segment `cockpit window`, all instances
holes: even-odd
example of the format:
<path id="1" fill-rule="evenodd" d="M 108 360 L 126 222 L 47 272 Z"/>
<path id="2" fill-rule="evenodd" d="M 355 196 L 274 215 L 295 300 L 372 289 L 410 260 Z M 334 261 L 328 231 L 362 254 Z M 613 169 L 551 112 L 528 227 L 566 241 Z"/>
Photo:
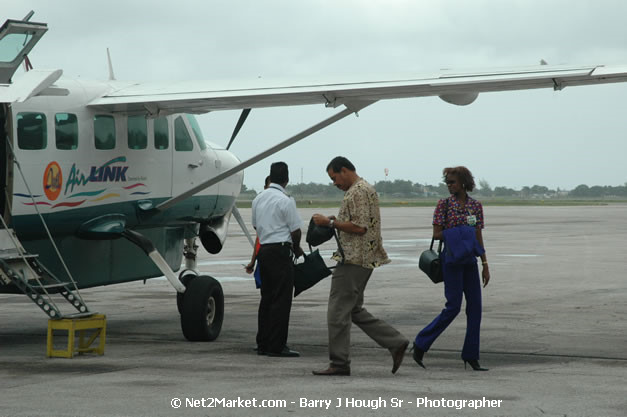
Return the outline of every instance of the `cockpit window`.
<path id="1" fill-rule="evenodd" d="M 202 132 L 195 117 L 191 114 L 187 114 L 186 116 L 191 126 L 195 136 L 196 136 L 197 142 L 201 150 L 205 150 L 207 146 L 204 139 Z"/>
<path id="2" fill-rule="evenodd" d="M 20 149 L 35 150 L 45 149 L 47 145 L 47 135 L 46 116 L 42 113 L 23 112 L 17 114 L 17 128 L 18 146 Z"/>
<path id="3" fill-rule="evenodd" d="M 178 116 L 175 121 L 175 151 L 193 151 L 193 142 L 182 117 Z"/>

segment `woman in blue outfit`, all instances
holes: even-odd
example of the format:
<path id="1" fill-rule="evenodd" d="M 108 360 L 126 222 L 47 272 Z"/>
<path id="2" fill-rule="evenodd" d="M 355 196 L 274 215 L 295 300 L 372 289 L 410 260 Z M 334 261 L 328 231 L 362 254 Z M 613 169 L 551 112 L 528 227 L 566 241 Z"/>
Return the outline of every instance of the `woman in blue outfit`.
<path id="1" fill-rule="evenodd" d="M 451 196 L 439 201 L 433 215 L 433 237 L 438 240 L 443 240 L 445 245 L 441 256 L 442 260 L 444 287 L 446 302 L 444 310 L 416 336 L 413 347 L 413 359 L 424 369 L 423 357 L 437 338 L 455 318 L 461 309 L 462 295 L 466 298 L 467 329 L 461 356 L 465 366 L 467 362 L 475 371 L 488 371 L 479 365 L 479 337 L 482 306 L 481 301 L 481 286 L 476 258 L 480 256 L 482 263 L 482 278 L 484 287 L 489 283 L 490 275 L 482 237 L 482 230 L 484 226 L 482 203 L 470 197 L 467 193 L 473 190 L 475 185 L 473 176 L 467 168 L 461 166 L 442 170 L 444 179 Z"/>

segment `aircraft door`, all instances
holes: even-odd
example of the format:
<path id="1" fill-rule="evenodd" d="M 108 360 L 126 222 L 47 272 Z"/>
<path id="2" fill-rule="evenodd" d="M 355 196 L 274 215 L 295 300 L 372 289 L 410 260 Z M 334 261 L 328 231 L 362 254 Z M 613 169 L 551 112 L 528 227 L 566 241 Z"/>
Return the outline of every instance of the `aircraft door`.
<path id="1" fill-rule="evenodd" d="M 166 117 L 160 117 L 147 119 L 144 115 L 136 115 L 123 118 L 127 126 L 122 125 L 126 132 L 124 139 L 127 143 L 125 154 L 127 167 L 126 176 L 128 191 L 131 199 L 153 199 L 157 203 L 169 198 L 171 194 L 171 178 L 172 154 L 168 121 Z"/>
<path id="2" fill-rule="evenodd" d="M 204 139 L 193 115 L 175 115 L 172 121 L 174 134 L 173 161 L 172 195 L 176 196 L 218 174 L 219 163 L 215 151 L 205 143 Z M 212 214 L 217 201 L 219 186 L 215 185 L 198 193 L 182 204 L 189 216 L 205 218 Z"/>
<path id="3" fill-rule="evenodd" d="M 1 139 L 0 150 L 0 162 L 2 160 L 0 172 L 0 216 L 5 216 L 5 213 L 8 213 L 8 204 L 10 204 L 8 192 L 9 188 L 7 182 L 9 177 L 9 173 L 11 161 L 9 157 L 8 141 L 10 140 L 9 133 L 10 132 L 8 120 L 10 120 L 8 116 L 9 115 L 8 108 L 5 104 L 0 103 L 0 135 Z"/>
<path id="4" fill-rule="evenodd" d="M 0 28 L 0 83 L 8 84 L 17 69 L 27 55 L 47 30 L 47 24 L 24 21 L 7 20 Z"/>

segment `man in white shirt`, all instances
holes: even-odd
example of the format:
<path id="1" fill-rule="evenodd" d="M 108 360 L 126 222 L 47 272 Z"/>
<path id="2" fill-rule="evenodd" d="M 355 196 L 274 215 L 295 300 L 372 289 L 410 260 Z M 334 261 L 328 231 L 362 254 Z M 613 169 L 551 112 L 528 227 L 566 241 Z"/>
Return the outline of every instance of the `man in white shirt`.
<path id="1" fill-rule="evenodd" d="M 283 161 L 271 164 L 269 187 L 258 195 L 252 202 L 252 223 L 260 240 L 260 248 L 257 258 L 262 278 L 261 297 L 258 316 L 257 354 L 280 357 L 299 357 L 299 353 L 291 350 L 286 346 L 294 283 L 293 256 L 300 257 L 303 253 L 300 245 L 302 221 L 297 211 L 295 201 L 286 194 L 285 188 L 289 180 L 288 166 Z"/>

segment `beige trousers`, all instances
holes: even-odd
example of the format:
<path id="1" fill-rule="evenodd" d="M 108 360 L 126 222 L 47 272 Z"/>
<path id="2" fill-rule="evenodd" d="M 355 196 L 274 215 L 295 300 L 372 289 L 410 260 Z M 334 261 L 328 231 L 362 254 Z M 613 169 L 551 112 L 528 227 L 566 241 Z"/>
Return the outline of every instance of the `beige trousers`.
<path id="1" fill-rule="evenodd" d="M 329 354 L 332 367 L 350 367 L 350 336 L 351 322 L 355 324 L 371 338 L 381 346 L 393 351 L 408 341 L 406 338 L 394 328 L 385 322 L 372 316 L 363 306 L 365 288 L 373 270 L 350 264 L 337 265 L 333 273 L 327 314 L 329 341 Z"/>

